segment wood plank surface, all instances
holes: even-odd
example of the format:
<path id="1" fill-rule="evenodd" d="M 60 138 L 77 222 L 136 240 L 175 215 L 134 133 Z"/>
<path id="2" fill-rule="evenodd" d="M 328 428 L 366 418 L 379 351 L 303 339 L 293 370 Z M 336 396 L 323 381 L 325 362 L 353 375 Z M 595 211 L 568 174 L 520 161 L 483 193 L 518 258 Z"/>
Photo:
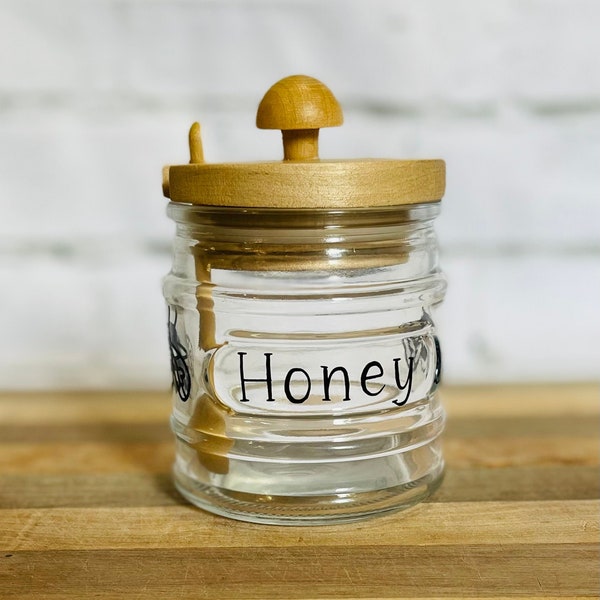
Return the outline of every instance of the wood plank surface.
<path id="1" fill-rule="evenodd" d="M 215 517 L 185 503 L 174 490 L 169 473 L 173 457 L 173 444 L 168 426 L 170 403 L 167 393 L 131 393 L 5 394 L 0 397 L 0 598 L 290 598 L 599 598 L 600 397 L 598 384 L 580 385 L 448 388 L 443 396 L 449 417 L 444 450 L 448 466 L 444 484 L 432 498 L 411 510 L 353 524 L 321 527 L 262 526 Z"/>
<path id="2" fill-rule="evenodd" d="M 291 536 L 289 528 L 257 528 L 251 524 L 224 524 L 222 518 L 214 516 L 198 519 L 200 511 L 180 506 L 169 507 L 17 509 L 3 511 L 3 531 L 0 535 L 0 544 L 11 551 L 32 550 L 84 550 L 105 549 L 192 548 L 203 547 L 209 538 L 212 548 L 232 547 L 251 548 L 355 545 L 389 546 L 388 533 L 398 525 L 398 515 L 387 516 L 349 527 L 322 527 L 302 528 Z M 573 502 L 549 501 L 544 502 L 428 503 L 412 509 L 402 515 L 401 540 L 403 545 L 531 544 L 574 543 L 593 543 L 598 535 L 596 502 L 591 500 Z M 543 527 L 551 522 L 552 528 Z"/>

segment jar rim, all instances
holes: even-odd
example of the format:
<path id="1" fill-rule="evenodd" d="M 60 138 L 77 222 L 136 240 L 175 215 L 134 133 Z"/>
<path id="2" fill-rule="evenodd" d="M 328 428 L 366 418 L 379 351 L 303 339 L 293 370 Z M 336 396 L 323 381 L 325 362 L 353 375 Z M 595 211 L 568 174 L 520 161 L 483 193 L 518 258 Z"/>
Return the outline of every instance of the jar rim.
<path id="1" fill-rule="evenodd" d="M 320 230 L 389 227 L 429 222 L 436 218 L 441 212 L 441 202 L 427 202 L 394 206 L 334 208 L 292 208 L 284 209 L 272 207 L 239 207 L 196 204 L 170 201 L 167 207 L 167 215 L 180 225 L 222 228 L 271 230 L 278 229 L 303 229 Z"/>

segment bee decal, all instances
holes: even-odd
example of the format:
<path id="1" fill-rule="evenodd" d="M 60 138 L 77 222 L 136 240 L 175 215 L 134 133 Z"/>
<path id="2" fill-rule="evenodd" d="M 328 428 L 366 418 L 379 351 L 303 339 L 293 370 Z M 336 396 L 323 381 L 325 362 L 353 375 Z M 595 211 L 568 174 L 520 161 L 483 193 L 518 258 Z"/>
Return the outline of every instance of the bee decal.
<path id="1" fill-rule="evenodd" d="M 170 353 L 170 362 L 174 388 L 182 402 L 186 402 L 189 398 L 191 393 L 191 380 L 190 371 L 187 362 L 188 354 L 186 348 L 182 345 L 178 335 L 176 326 L 177 322 L 177 313 L 174 309 L 174 321 L 171 320 L 171 309 L 169 306 L 168 313 L 168 334 Z"/>

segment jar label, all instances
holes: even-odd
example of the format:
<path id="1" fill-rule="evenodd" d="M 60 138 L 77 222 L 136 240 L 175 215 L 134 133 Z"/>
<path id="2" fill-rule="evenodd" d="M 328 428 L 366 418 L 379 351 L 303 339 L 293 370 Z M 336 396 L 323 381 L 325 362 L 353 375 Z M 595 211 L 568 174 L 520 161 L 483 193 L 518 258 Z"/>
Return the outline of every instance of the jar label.
<path id="1" fill-rule="evenodd" d="M 438 340 L 432 333 L 414 336 L 386 335 L 374 341 L 338 340 L 335 344 L 330 340 L 314 340 L 308 345 L 305 341 L 273 341 L 269 344 L 247 342 L 243 344 L 230 342 L 210 353 L 206 362 L 205 380 L 214 396 L 238 413 L 257 414 L 268 412 L 287 414 L 301 412 L 307 414 L 355 413 L 403 406 L 412 400 L 426 397 L 440 381 L 441 357 Z"/>

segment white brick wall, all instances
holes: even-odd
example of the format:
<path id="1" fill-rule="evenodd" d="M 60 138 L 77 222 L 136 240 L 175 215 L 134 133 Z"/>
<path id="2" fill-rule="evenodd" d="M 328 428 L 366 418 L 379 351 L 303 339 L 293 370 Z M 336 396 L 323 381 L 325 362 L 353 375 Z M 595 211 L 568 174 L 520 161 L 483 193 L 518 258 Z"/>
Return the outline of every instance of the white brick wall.
<path id="1" fill-rule="evenodd" d="M 255 130 L 255 108 L 266 88 L 283 76 L 301 71 L 326 81 L 345 107 L 346 125 L 321 134 L 321 154 L 330 157 L 444 157 L 448 165 L 448 189 L 438 226 L 450 288 L 440 315 L 448 381 L 485 381 L 598 379 L 600 374 L 600 75 L 600 3 L 596 0 L 419 0 L 52 0 L 0 0 L 0 299 L 0 388 L 55 387 L 167 386 L 169 382 L 165 319 L 159 279 L 168 271 L 172 224 L 165 218 L 159 175 L 163 164 L 187 160 L 186 131 L 193 119 L 203 122 L 205 150 L 209 161 L 269 159 L 281 156 L 278 134 Z"/>

